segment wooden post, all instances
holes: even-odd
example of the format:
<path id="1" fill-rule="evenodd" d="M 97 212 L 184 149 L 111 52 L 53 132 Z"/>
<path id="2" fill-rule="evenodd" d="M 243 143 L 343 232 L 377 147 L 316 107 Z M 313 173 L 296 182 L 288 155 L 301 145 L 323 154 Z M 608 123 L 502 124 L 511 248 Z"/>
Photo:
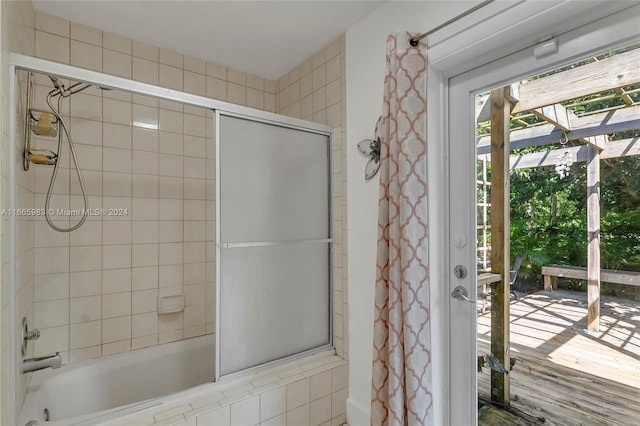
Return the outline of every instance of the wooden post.
<path id="1" fill-rule="evenodd" d="M 491 317 L 491 352 L 508 371 L 510 363 L 510 290 L 509 286 L 510 266 L 510 207 L 509 203 L 510 195 L 509 163 L 510 157 L 509 130 L 510 117 L 509 86 L 491 90 L 491 160 L 492 242 L 492 253 L 491 258 L 492 272 L 501 275 L 504 279 L 493 287 Z M 508 405 L 510 400 L 510 386 L 508 373 L 501 373 L 491 370 L 491 395 L 492 401 Z"/>
<path id="2" fill-rule="evenodd" d="M 587 168 L 587 223 L 588 245 L 587 274 L 588 323 L 588 331 L 599 331 L 600 303 L 600 195 L 599 191 L 600 181 L 600 155 L 599 150 L 593 147 L 589 147 L 588 151 Z"/>

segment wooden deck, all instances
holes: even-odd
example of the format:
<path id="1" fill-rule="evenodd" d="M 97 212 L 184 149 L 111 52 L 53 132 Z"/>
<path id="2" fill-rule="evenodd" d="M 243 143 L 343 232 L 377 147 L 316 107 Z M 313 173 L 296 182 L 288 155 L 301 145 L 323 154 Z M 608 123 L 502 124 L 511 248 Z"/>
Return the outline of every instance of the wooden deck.
<path id="1" fill-rule="evenodd" d="M 533 416 L 546 418 L 546 425 L 617 425 L 640 426 L 640 302 L 603 297 L 601 309 L 601 332 L 587 332 L 587 307 L 586 294 L 561 291 L 542 291 L 519 299 L 511 303 L 511 357 L 518 358 L 511 375 L 511 405 Z M 478 355 L 490 352 L 490 313 L 478 315 Z M 489 372 L 487 367 L 478 376 L 479 394 L 489 399 Z"/>

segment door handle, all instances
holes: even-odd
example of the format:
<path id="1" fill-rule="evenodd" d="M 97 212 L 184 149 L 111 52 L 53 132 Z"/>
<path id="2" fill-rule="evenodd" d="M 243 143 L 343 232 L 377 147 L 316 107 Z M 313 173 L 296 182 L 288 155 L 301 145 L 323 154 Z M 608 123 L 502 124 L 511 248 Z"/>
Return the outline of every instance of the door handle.
<path id="1" fill-rule="evenodd" d="M 454 288 L 454 289 L 451 293 L 451 297 L 455 298 L 455 299 L 468 302 L 474 304 L 478 302 L 474 300 L 471 300 L 468 296 L 468 292 L 466 288 L 462 286 L 458 286 Z M 477 296 L 485 300 L 488 295 L 489 294 L 485 293 L 479 292 Z"/>
<path id="2" fill-rule="evenodd" d="M 467 289 L 462 286 L 458 286 L 454 288 L 454 289 L 451 293 L 451 297 L 458 300 L 465 301 L 471 303 L 476 303 L 476 301 L 469 299 Z"/>

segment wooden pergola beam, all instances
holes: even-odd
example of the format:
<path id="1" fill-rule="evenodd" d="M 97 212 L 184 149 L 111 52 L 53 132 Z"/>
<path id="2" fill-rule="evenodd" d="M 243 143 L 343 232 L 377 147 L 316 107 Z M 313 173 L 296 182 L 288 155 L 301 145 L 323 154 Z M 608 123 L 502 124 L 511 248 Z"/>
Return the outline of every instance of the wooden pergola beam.
<path id="1" fill-rule="evenodd" d="M 574 163 L 581 162 L 586 162 L 588 159 L 588 146 L 577 146 L 564 149 L 556 149 L 551 151 L 531 153 L 519 155 L 512 155 L 510 158 L 510 167 L 513 171 L 515 169 L 532 168 L 550 166 L 555 166 L 560 155 L 568 151 Z M 622 157 L 640 155 L 640 138 L 629 138 L 620 140 L 607 142 L 606 148 L 600 154 L 601 159 L 617 158 Z"/>
<path id="2" fill-rule="evenodd" d="M 492 167 L 491 171 L 492 235 L 492 255 L 491 272 L 502 276 L 502 281 L 492 287 L 491 332 L 491 352 L 507 370 L 504 374 L 494 370 L 491 371 L 491 400 L 506 405 L 510 405 L 510 383 L 508 370 L 510 363 L 510 287 L 509 283 L 510 269 L 509 247 L 510 243 L 510 213 L 509 142 L 509 129 L 511 105 L 509 99 L 511 89 L 507 86 L 502 88 L 492 90 L 490 98 L 491 108 L 491 155 Z"/>
<path id="3" fill-rule="evenodd" d="M 571 122 L 575 122 L 579 117 L 572 111 L 560 104 L 554 104 L 532 110 L 532 113 L 538 117 L 548 122 L 563 131 L 570 133 L 572 129 Z M 591 145 L 599 149 L 604 149 L 604 138 L 595 136 L 578 138 L 579 141 L 588 145 Z"/>
<path id="4" fill-rule="evenodd" d="M 570 120 L 571 131 L 568 135 L 570 139 L 576 139 L 603 135 L 618 132 L 640 129 L 640 105 L 616 110 L 579 117 Z M 510 133 L 511 149 L 553 144 L 562 141 L 564 137 L 563 131 L 549 124 L 523 129 L 515 130 Z M 477 140 L 477 153 L 482 155 L 490 152 L 490 136 L 483 136 Z"/>
<path id="5" fill-rule="evenodd" d="M 636 49 L 599 61 L 584 65 L 532 81 L 525 84 L 520 84 L 518 97 L 519 103 L 514 107 L 514 112 L 526 111 L 602 92 L 636 84 L 640 82 L 640 49 Z"/>

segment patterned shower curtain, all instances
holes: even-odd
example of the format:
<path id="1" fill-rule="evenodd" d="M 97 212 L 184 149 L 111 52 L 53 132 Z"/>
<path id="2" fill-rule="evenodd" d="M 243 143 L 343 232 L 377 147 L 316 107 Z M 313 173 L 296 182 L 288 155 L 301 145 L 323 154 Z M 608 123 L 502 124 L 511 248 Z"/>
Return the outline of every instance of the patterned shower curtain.
<path id="1" fill-rule="evenodd" d="M 433 405 L 431 379 L 430 325 L 427 199 L 426 85 L 427 60 L 425 46 L 410 47 L 407 33 L 390 34 L 387 41 L 385 89 L 381 131 L 381 158 L 374 330 L 371 418 L 371 425 L 431 425 L 433 421 Z"/>

